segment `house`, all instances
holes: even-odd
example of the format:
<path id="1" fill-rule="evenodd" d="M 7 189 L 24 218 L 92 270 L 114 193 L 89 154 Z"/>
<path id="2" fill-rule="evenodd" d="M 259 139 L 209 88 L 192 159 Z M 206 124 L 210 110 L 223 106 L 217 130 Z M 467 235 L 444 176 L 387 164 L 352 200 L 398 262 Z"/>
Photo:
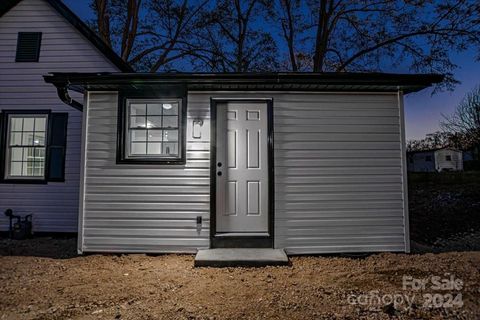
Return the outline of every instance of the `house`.
<path id="1" fill-rule="evenodd" d="M 462 151 L 448 148 L 443 148 L 439 149 L 410 152 L 407 153 L 407 165 L 408 171 L 415 172 L 432 172 L 455 171 L 463 171 L 463 158 Z"/>
<path id="2" fill-rule="evenodd" d="M 53 84 L 69 104 L 77 106 L 83 103 L 67 98 L 69 92 L 84 92 L 78 252 L 194 252 L 202 248 L 240 247 L 283 248 L 290 254 L 310 254 L 340 252 L 409 251 L 409 235 L 403 95 L 420 90 L 442 80 L 443 76 L 369 73 L 162 73 L 158 74 L 106 73 L 53 73 L 44 77 L 47 82 Z"/>
<path id="3" fill-rule="evenodd" d="M 76 232 L 77 228 L 80 163 L 81 111 L 65 105 L 58 97 L 56 89 L 43 81 L 42 75 L 51 72 L 105 72 L 132 71 L 129 67 L 59 0 L 1 0 L 0 5 L 0 121 L 1 134 L 0 171 L 0 231 L 6 231 L 9 224 L 2 213 L 8 208 L 12 208 L 15 214 L 25 215 L 32 213 L 35 232 Z M 75 94 L 74 98 L 82 101 L 82 94 Z"/>
<path id="4" fill-rule="evenodd" d="M 422 151 L 407 152 L 407 168 L 409 172 L 435 172 L 435 161 L 434 150 L 426 150 Z"/>

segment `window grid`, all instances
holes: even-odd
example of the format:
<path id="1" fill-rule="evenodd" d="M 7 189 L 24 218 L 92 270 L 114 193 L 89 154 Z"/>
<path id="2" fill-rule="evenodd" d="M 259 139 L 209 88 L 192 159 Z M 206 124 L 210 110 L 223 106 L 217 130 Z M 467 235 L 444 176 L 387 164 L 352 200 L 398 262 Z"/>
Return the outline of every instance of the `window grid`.
<path id="1" fill-rule="evenodd" d="M 33 177 L 37 178 L 44 177 L 46 144 L 45 146 L 46 130 L 46 116 L 26 115 L 19 116 L 14 115 L 9 117 L 8 152 L 8 176 L 14 178 Z M 31 119 L 33 120 L 27 129 L 26 122 Z M 17 125 L 21 123 L 20 129 Z"/>
<path id="2" fill-rule="evenodd" d="M 179 136 L 180 128 L 179 124 L 180 118 L 180 113 L 178 100 L 174 102 L 158 101 L 153 102 L 130 102 L 128 105 L 128 131 L 130 155 L 135 156 L 142 156 L 175 157 L 179 157 Z M 138 146 L 142 144 L 145 146 L 144 152 L 134 151 L 134 146 Z M 141 138 L 135 137 L 136 133 L 144 132 Z M 160 132 L 159 137 L 152 137 L 153 132 Z M 171 105 L 170 111 L 166 111 L 165 105 Z M 177 138 L 167 138 L 169 133 Z M 170 152 L 170 147 L 174 148 L 175 152 Z M 153 149 L 158 143 L 157 150 Z M 137 108 L 134 114 L 133 108 Z"/>

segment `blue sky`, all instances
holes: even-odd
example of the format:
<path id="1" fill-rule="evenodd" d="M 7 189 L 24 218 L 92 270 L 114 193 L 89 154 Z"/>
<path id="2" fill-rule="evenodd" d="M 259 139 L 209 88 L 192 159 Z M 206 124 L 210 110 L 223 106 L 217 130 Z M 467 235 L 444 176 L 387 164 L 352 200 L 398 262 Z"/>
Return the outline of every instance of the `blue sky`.
<path id="1" fill-rule="evenodd" d="M 405 99 L 406 129 L 407 139 L 415 139 L 422 138 L 427 134 L 439 130 L 439 123 L 442 119 L 442 114 L 451 114 L 466 93 L 472 89 L 477 85 L 480 85 L 480 62 L 475 61 L 475 52 L 472 50 L 464 53 L 452 55 L 453 62 L 459 66 L 455 73 L 455 77 L 462 83 L 457 86 L 453 92 L 443 92 L 432 95 L 432 90 L 428 89 L 408 95 Z M 76 0 L 64 0 L 65 3 L 79 16 L 83 19 L 91 19 L 93 15 L 88 5 L 89 1 L 84 0 L 80 1 Z M 384 70 L 390 72 L 408 72 L 408 69 L 404 70 Z"/>

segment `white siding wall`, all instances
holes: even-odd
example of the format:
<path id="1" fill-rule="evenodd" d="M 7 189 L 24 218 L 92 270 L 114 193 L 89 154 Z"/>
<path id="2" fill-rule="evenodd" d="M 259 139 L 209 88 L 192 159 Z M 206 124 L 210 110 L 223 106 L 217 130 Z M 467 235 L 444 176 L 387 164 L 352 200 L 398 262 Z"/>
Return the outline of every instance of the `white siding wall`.
<path id="1" fill-rule="evenodd" d="M 50 109 L 54 112 L 69 112 L 65 182 L 42 185 L 0 184 L 0 230 L 6 230 L 7 222 L 2 212 L 7 208 L 11 208 L 16 212 L 21 214 L 34 213 L 34 231 L 51 232 L 72 232 L 77 231 L 79 170 L 81 121 L 81 113 L 64 104 L 58 99 L 55 88 L 51 85 L 44 83 L 42 76 L 50 72 L 114 72 L 119 70 L 110 62 L 86 39 L 78 31 L 43 0 L 24 0 L 0 18 L 0 110 Z M 15 63 L 17 33 L 22 32 L 43 32 L 39 62 L 31 63 Z M 82 96 L 76 94 L 75 99 L 82 101 Z"/>
<path id="2" fill-rule="evenodd" d="M 197 248 L 208 247 L 209 205 L 209 113 L 210 98 L 274 98 L 275 193 L 275 247 L 286 248 L 290 254 L 372 251 L 402 251 L 406 250 L 402 173 L 400 110 L 397 94 L 335 94 L 251 92 L 227 93 L 191 92 L 188 97 L 187 166 L 115 165 L 117 98 L 116 93 L 90 93 L 86 142 L 84 224 L 83 251 L 150 251 L 154 252 L 193 251 Z M 203 118 L 205 123 L 202 129 L 202 140 L 192 140 L 190 131 L 193 118 Z M 202 215 L 204 223 L 201 230 L 196 230 L 196 215 Z"/>
<path id="3" fill-rule="evenodd" d="M 435 156 L 434 155 L 435 163 L 435 169 L 440 172 L 440 171 L 444 170 L 459 171 L 463 170 L 463 157 L 461 151 L 450 150 L 446 149 L 442 149 L 434 152 Z M 447 161 L 446 159 L 447 155 L 451 157 L 451 161 Z"/>

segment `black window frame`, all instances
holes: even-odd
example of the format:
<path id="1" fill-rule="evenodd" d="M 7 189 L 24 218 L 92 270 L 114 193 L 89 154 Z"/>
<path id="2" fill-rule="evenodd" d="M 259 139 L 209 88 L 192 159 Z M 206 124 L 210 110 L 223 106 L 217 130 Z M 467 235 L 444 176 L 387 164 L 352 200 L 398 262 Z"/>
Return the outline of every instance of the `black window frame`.
<path id="1" fill-rule="evenodd" d="M 23 63 L 26 62 L 39 62 L 41 46 L 42 38 L 43 35 L 42 32 L 18 32 L 17 37 L 16 53 L 15 58 L 15 62 Z M 20 45 L 21 45 L 22 38 L 27 35 L 33 35 L 33 34 L 38 36 L 34 45 L 36 45 L 36 52 L 34 52 L 35 56 L 31 58 L 29 58 L 21 57 L 22 54 L 19 49 L 21 49 Z"/>
<path id="2" fill-rule="evenodd" d="M 173 86 L 166 86 L 153 90 L 143 90 L 141 89 L 133 91 L 129 90 L 119 92 L 118 102 L 117 129 L 117 145 L 116 164 L 147 164 L 182 165 L 186 164 L 186 140 L 187 118 L 187 102 L 186 89 L 183 85 Z M 166 156 L 156 157 L 151 155 L 143 157 L 139 156 L 131 157 L 128 154 L 128 150 L 126 144 L 128 142 L 127 135 L 129 131 L 127 127 L 128 119 L 128 101 L 140 101 L 142 100 L 151 102 L 158 101 L 170 101 L 174 100 L 179 102 L 179 114 L 178 121 L 179 125 L 178 132 L 178 141 L 179 153 L 178 157 L 164 157 Z"/>
<path id="3" fill-rule="evenodd" d="M 48 122 L 51 114 L 51 110 L 3 110 L 1 113 L 2 118 L 2 122 L 0 147 L 2 151 L 0 159 L 0 182 L 4 183 L 15 184 L 47 184 L 48 180 L 48 169 L 47 167 L 49 162 L 48 155 L 48 144 L 50 131 Z M 8 143 L 7 139 L 8 135 L 8 120 L 11 115 L 23 115 L 46 115 L 47 119 L 45 139 L 45 153 L 44 174 L 43 178 L 11 178 L 7 177 L 6 172 L 7 165 L 6 148 L 8 147 Z"/>

